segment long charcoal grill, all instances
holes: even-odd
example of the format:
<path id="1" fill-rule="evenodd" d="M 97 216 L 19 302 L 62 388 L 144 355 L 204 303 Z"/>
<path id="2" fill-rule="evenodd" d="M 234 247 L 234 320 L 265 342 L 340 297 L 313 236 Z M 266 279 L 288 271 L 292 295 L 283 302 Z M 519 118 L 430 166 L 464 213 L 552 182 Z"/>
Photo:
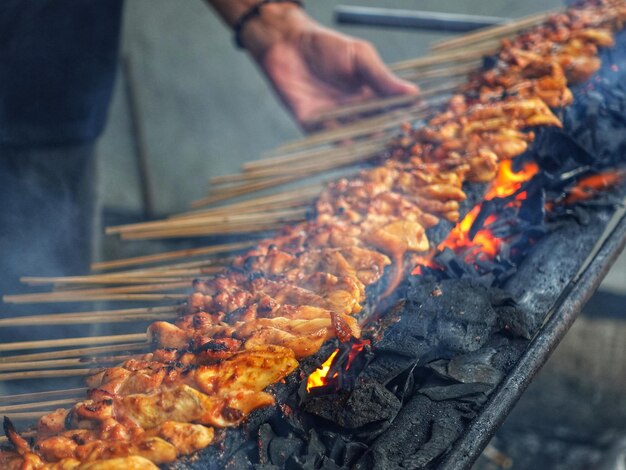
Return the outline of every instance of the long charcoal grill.
<path id="1" fill-rule="evenodd" d="M 252 462 L 245 457 L 246 452 L 259 455 L 256 468 L 275 469 L 278 459 L 285 468 L 416 468 L 465 469 L 471 467 L 533 379 L 567 332 L 626 244 L 626 211 L 620 201 L 626 202 L 626 184 L 612 191 L 610 204 L 605 201 L 596 207 L 586 206 L 584 223 L 571 217 L 540 239 L 502 287 L 516 301 L 519 308 L 529 312 L 535 323 L 530 339 L 519 341 L 509 351 L 510 366 L 497 385 L 486 393 L 485 402 L 475 414 L 463 422 L 463 426 L 449 432 L 448 441 L 438 445 L 446 447 L 433 459 L 396 458 L 404 452 L 409 454 L 429 445 L 433 441 L 419 442 L 412 426 L 422 418 L 416 411 L 422 408 L 412 406 L 420 394 L 419 389 L 405 401 L 383 432 L 378 432 L 367 448 L 347 445 L 338 454 L 328 442 L 317 447 L 326 449 L 326 455 L 352 454 L 358 454 L 349 465 L 341 466 L 323 456 L 324 450 L 308 459 L 306 455 L 314 445 L 310 441 L 318 441 L 324 427 L 340 434 L 332 420 L 311 421 L 308 417 L 309 430 L 320 431 L 299 442 L 288 435 L 272 435 L 270 424 L 278 414 L 288 417 L 306 411 L 327 417 L 337 411 L 339 401 L 331 402 L 321 405 L 315 403 L 315 393 L 311 393 L 313 406 L 304 388 L 306 376 L 327 359 L 337 344 L 328 344 L 316 355 L 301 362 L 303 374 L 274 387 L 282 410 L 266 411 L 252 415 L 247 430 L 231 430 L 224 432 L 222 448 L 209 447 L 194 458 L 177 463 L 172 468 L 248 468 Z M 616 59 L 611 51 L 604 51 L 603 62 L 615 72 Z M 299 446 L 303 448 L 300 460 L 289 459 L 289 453 Z M 482 189 L 468 192 L 472 204 L 481 198 Z M 624 144 L 612 150 L 618 162 L 626 148 Z M 625 44 L 624 34 L 619 34 L 617 44 Z M 620 71 L 626 70 L 626 61 L 619 62 Z M 347 381 L 354 385 L 356 378 L 352 377 Z M 626 106 L 626 99 L 622 99 L 622 106 Z M 441 237 L 433 234 L 432 240 Z"/>

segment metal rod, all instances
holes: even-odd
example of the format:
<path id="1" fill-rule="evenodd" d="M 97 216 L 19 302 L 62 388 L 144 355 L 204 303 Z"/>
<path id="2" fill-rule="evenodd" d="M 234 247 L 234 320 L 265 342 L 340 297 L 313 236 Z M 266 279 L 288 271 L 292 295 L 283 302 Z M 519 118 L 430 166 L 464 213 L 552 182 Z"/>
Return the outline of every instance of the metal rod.
<path id="1" fill-rule="evenodd" d="M 423 11 L 340 5 L 335 8 L 335 19 L 338 23 L 363 25 L 442 30 L 447 31 L 464 32 L 486 27 L 503 24 L 512 21 L 509 19 L 496 17 Z"/>
<path id="2" fill-rule="evenodd" d="M 498 388 L 484 408 L 438 467 L 438 470 L 449 470 L 470 469 L 473 464 L 522 395 L 535 376 L 548 359 L 574 322 L 583 307 L 596 290 L 614 262 L 626 245 L 626 219 L 623 215 L 623 211 L 618 211 L 608 225 L 618 222 L 608 237 L 601 236 L 598 242 L 599 250 L 593 249 L 596 253 L 594 258 L 587 266 L 584 272 L 577 274 L 560 295 L 547 322 L 533 340 L 526 352 Z"/>

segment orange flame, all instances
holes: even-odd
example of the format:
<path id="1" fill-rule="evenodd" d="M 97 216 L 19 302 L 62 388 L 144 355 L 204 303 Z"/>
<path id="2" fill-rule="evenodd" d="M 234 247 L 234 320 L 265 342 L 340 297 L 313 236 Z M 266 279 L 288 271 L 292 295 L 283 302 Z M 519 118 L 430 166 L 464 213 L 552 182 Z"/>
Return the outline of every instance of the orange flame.
<path id="1" fill-rule="evenodd" d="M 528 181 L 539 172 L 539 168 L 537 164 L 533 162 L 527 162 L 521 170 L 517 172 L 513 172 L 513 162 L 510 160 L 504 160 L 499 163 L 498 173 L 495 180 L 484 198 L 488 200 L 498 197 L 504 197 L 509 196 L 519 189 L 523 183 Z"/>
<path id="2" fill-rule="evenodd" d="M 321 366 L 309 375 L 306 388 L 307 392 L 309 392 L 314 388 L 321 387 L 329 384 L 333 379 L 337 378 L 339 373 L 335 372 L 330 378 L 328 375 L 336 357 L 339 352 L 339 348 L 335 350 Z M 343 369 L 348 370 L 358 355 L 364 350 L 366 346 L 370 344 L 370 340 L 357 340 L 353 345 L 352 343 L 348 356 L 347 362 Z"/>
<path id="3" fill-rule="evenodd" d="M 469 233 L 480 211 L 480 205 L 473 208 L 453 229 L 449 235 L 438 247 L 439 251 L 448 248 L 457 251 L 463 249 L 474 248 L 481 249 L 477 256 L 492 258 L 499 253 L 501 241 L 497 238 L 486 228 L 479 230 L 471 240 L 469 237 Z M 512 160 L 503 160 L 499 165 L 497 177 L 486 194 L 485 200 L 510 196 L 516 192 L 523 184 L 539 172 L 539 166 L 533 162 L 529 162 L 518 172 L 513 172 Z M 492 214 L 486 218 L 484 225 L 488 226 L 497 220 L 497 214 Z M 515 197 L 518 202 L 527 198 L 526 192 L 522 192 Z"/>
<path id="4" fill-rule="evenodd" d="M 437 246 L 438 251 L 448 248 L 456 252 L 473 248 L 471 256 L 493 258 L 499 253 L 501 241 L 497 238 L 486 228 L 479 230 L 471 240 L 469 234 L 482 206 L 477 205 L 454 227 L 446 239 Z M 528 181 L 539 172 L 539 166 L 533 162 L 526 163 L 522 169 L 516 173 L 513 169 L 513 164 L 511 160 L 504 160 L 499 163 L 497 176 L 487 192 L 485 200 L 510 196 L 520 189 L 523 183 Z M 424 257 L 418 260 L 418 265 L 412 273 L 420 275 L 422 272 L 421 266 L 436 267 L 431 258 Z M 484 226 L 488 226 L 497 220 L 497 214 L 492 214 L 485 219 Z M 525 191 L 515 196 L 516 201 L 524 201 L 528 196 Z"/>
<path id="5" fill-rule="evenodd" d="M 327 376 L 333 361 L 340 349 L 336 349 L 321 366 L 309 375 L 306 388 L 308 393 L 313 388 L 319 387 L 323 386 L 327 384 Z"/>

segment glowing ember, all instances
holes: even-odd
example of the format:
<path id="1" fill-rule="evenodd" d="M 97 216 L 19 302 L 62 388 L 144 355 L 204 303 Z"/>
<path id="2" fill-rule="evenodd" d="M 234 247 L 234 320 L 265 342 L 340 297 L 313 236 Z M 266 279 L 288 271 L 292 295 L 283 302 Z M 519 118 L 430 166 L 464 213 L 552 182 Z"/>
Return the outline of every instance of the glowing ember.
<path id="1" fill-rule="evenodd" d="M 469 233 L 482 207 L 478 205 L 471 210 L 460 223 L 455 226 L 449 235 L 438 247 L 439 251 L 448 248 L 458 252 L 463 249 L 476 248 L 468 256 L 473 255 L 490 259 L 496 256 L 499 251 L 501 240 L 493 236 L 488 228 L 482 228 L 471 239 Z M 496 198 L 502 198 L 510 196 L 520 189 L 523 183 L 531 179 L 540 170 L 535 163 L 527 163 L 521 171 L 514 173 L 511 160 L 505 160 L 500 163 L 497 177 L 485 196 L 485 200 L 490 200 Z M 498 219 L 496 214 L 487 217 L 482 226 L 487 227 Z M 525 200 L 527 196 L 526 192 L 521 192 L 514 198 L 518 201 Z"/>
<path id="2" fill-rule="evenodd" d="M 334 359 L 337 355 L 340 349 L 336 349 L 321 366 L 309 375 L 306 388 L 308 393 L 312 388 L 320 387 L 326 385 L 327 381 L 327 376 L 329 372 L 331 366 Z M 337 376 L 337 373 L 333 375 Z"/>
<path id="3" fill-rule="evenodd" d="M 423 275 L 423 268 L 437 269 L 439 267 L 432 260 L 432 253 L 427 256 L 418 256 L 414 258 L 416 266 L 414 270 L 413 270 L 411 274 L 420 276 Z"/>
<path id="4" fill-rule="evenodd" d="M 614 186 L 619 183 L 625 178 L 625 171 L 618 171 L 612 170 L 599 173 L 581 179 L 572 189 L 568 191 L 568 194 L 564 201 L 566 204 L 570 204 L 589 199 L 597 195 L 598 191 L 606 190 Z"/>
<path id="5" fill-rule="evenodd" d="M 356 340 L 353 344 L 344 343 L 345 346 L 350 346 L 347 356 L 343 354 L 337 358 L 341 348 L 336 349 L 321 366 L 309 375 L 306 388 L 309 393 L 312 389 L 329 385 L 334 382 L 338 389 L 339 373 L 347 373 L 357 358 L 370 343 L 370 340 Z M 345 363 L 338 368 L 336 367 L 335 360 L 342 360 L 344 357 Z M 336 371 L 329 377 L 330 370 Z M 357 376 L 360 370 L 356 371 Z"/>
<path id="6" fill-rule="evenodd" d="M 483 227 L 471 238 L 469 233 L 481 210 L 481 205 L 476 205 L 452 230 L 446 239 L 437 247 L 438 252 L 448 248 L 458 253 L 462 251 L 466 252 L 466 261 L 471 263 L 473 259 L 484 258 L 492 259 L 500 252 L 501 240 L 493 235 L 487 227 L 497 220 L 497 214 L 489 215 L 483 223 Z M 503 160 L 499 165 L 497 177 L 487 192 L 484 200 L 491 200 L 495 198 L 505 198 L 513 195 L 521 188 L 523 183 L 528 181 L 540 171 L 537 164 L 533 162 L 526 163 L 522 169 L 516 173 L 513 169 L 513 164 L 511 160 Z M 412 274 L 422 274 L 422 267 L 437 268 L 436 264 L 432 262 L 432 257 L 423 257 L 417 260 L 418 265 Z M 527 193 L 523 191 L 518 194 L 510 204 L 514 204 L 527 198 Z"/>

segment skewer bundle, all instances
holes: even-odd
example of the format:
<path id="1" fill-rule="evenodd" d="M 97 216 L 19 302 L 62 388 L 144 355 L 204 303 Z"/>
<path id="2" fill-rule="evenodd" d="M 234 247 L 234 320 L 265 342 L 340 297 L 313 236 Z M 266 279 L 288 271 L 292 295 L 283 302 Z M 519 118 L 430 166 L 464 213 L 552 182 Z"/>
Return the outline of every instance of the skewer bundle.
<path id="1" fill-rule="evenodd" d="M 463 178 L 429 160 L 414 163 L 409 152 L 437 152 L 415 148 L 426 135 L 421 130 L 409 130 L 389 144 L 392 127 L 387 120 L 427 119 L 442 107 L 471 119 L 477 109 L 470 106 L 460 111 L 448 103 L 448 97 L 461 86 L 459 82 L 440 87 L 431 93 L 436 99 L 423 103 L 414 97 L 391 99 L 346 108 L 323 118 L 344 119 L 366 115 L 370 116 L 335 130 L 323 131 L 299 143 L 291 143 L 268 158 L 245 166 L 241 176 L 220 177 L 212 182 L 218 188 L 190 212 L 161 221 L 110 228 L 125 238 L 160 238 L 274 231 L 288 223 L 300 223 L 234 261 L 237 268 L 213 279 L 231 260 L 228 255 L 251 246 L 253 241 L 135 258 L 96 266 L 101 270 L 155 263 L 159 266 L 67 278 L 25 278 L 31 285 L 52 284 L 54 292 L 4 297 L 11 302 L 60 302 L 94 300 L 140 300 L 163 301 L 187 298 L 190 277 L 202 277 L 176 325 L 158 321 L 150 327 L 151 345 L 143 333 L 137 334 L 0 344 L 0 351 L 22 351 L 90 345 L 84 348 L 18 354 L 0 359 L 0 380 L 79 376 L 97 377 L 97 388 L 106 390 L 113 380 L 97 372 L 107 364 L 125 361 L 127 371 L 157 370 L 160 363 L 151 353 L 145 356 L 128 356 L 129 351 L 146 351 L 152 346 L 163 354 L 182 349 L 191 341 L 184 330 L 196 331 L 193 341 L 204 335 L 199 351 L 210 354 L 233 350 L 219 365 L 192 363 L 196 375 L 214 373 L 216 368 L 238 367 L 239 359 L 252 368 L 259 357 L 272 364 L 264 378 L 269 384 L 285 376 L 298 364 L 293 360 L 315 351 L 308 327 L 345 340 L 351 335 L 358 337 L 361 330 L 349 315 L 358 312 L 361 299 L 353 292 L 332 302 L 339 285 L 344 292 L 377 282 L 390 257 L 399 276 L 403 275 L 397 265 L 406 251 L 425 251 L 424 237 L 409 240 L 397 251 L 386 251 L 398 230 L 415 235 L 417 228 L 436 224 L 440 218 L 458 219 L 458 201 L 464 197 L 461 187 L 466 174 L 485 182 L 494 170 L 485 167 L 489 162 L 484 155 L 475 155 L 476 161 L 455 163 L 464 167 Z M 368 220 L 358 221 L 357 198 L 350 190 L 350 181 L 377 182 L 383 170 L 390 175 L 400 175 L 408 169 L 422 181 L 410 200 L 421 210 L 409 221 L 404 213 L 395 215 L 402 219 L 371 231 L 365 238 L 350 232 L 351 243 L 368 243 L 355 247 L 372 258 L 366 266 L 380 265 L 376 276 L 361 267 L 358 276 L 346 245 L 334 246 L 330 240 L 343 234 L 322 231 L 335 220 L 349 220 L 366 228 Z M 239 294 L 252 285 L 267 297 L 296 295 L 284 269 L 299 260 L 291 251 L 299 242 L 308 249 L 314 262 L 317 249 L 326 258 L 338 254 L 330 273 L 335 278 L 332 290 L 326 291 L 322 278 L 316 287 L 329 298 L 304 300 L 297 316 L 258 317 L 245 308 L 260 309 L 263 299 L 251 303 Z M 465 61 L 458 73 L 465 74 L 483 54 L 495 51 L 494 42 L 512 33 L 548 19 L 545 15 L 494 28 L 492 34 L 480 33 L 469 38 L 475 46 L 469 53 L 455 51 L 454 43 L 437 44 L 438 55 L 396 65 L 395 69 L 414 76 L 429 77 L 442 76 L 445 63 Z M 355 177 L 324 188 L 316 183 L 303 190 L 282 190 L 253 201 L 241 201 L 208 208 L 204 206 L 340 169 L 351 175 L 358 166 L 387 152 L 405 157 L 362 172 Z M 30 318 L 52 325 L 99 321 L 167 320 L 176 314 L 175 307 L 159 306 L 148 309 L 140 308 L 57 314 Z M 55 394 L 0 398 L 0 409 L 21 420 L 43 416 L 55 406 L 69 404 L 74 392 L 62 391 Z M 508 129 L 520 143 L 533 139 L 521 131 L 527 118 L 539 125 L 558 125 L 558 121 L 540 100 L 522 99 L 489 108 L 484 112 L 506 112 L 520 117 L 519 129 Z M 203 394 L 193 388 L 175 387 L 176 400 L 193 399 L 207 416 Z M 222 414 L 219 422 L 210 419 L 203 424 L 223 427 L 237 424 L 248 412 L 242 409 L 241 415 Z M 241 274 L 250 261 L 269 275 L 265 284 Z M 171 389 L 155 387 L 152 391 L 161 402 L 173 399 Z M 317 200 L 317 214 L 324 222 L 305 222 L 312 201 Z M 167 365 L 178 374 L 186 370 L 182 354 Z M 251 391 L 258 403 L 268 404 L 261 382 Z M 1 319 L 0 327 L 11 327 L 27 323 L 24 318 Z M 437 117 L 428 123 L 429 138 L 440 138 Z M 238 320 L 223 318 L 226 308 L 235 316 L 244 315 Z M 115 406 L 128 406 L 129 402 L 122 394 Z M 185 415 L 184 428 L 199 419 Z M 163 464 L 162 455 L 151 454 L 151 460 Z M 337 211 L 337 195 L 343 197 L 341 211 Z M 351 311 L 332 310 L 343 305 L 350 305 Z M 86 411 L 77 404 L 74 414 Z M 98 405 L 103 397 L 90 396 Z M 211 443 L 207 439 L 193 451 Z M 215 380 L 223 380 L 226 374 L 217 374 Z M 307 230 L 323 238 L 311 238 Z M 144 406 L 153 406 L 146 396 Z M 246 350 L 238 350 L 246 339 Z M 11 441 L 15 446 L 17 438 L 12 434 Z M 448 157 L 446 165 L 455 166 Z M 297 252 L 305 259 L 307 252 Z M 225 338 L 236 339 L 232 345 Z"/>

